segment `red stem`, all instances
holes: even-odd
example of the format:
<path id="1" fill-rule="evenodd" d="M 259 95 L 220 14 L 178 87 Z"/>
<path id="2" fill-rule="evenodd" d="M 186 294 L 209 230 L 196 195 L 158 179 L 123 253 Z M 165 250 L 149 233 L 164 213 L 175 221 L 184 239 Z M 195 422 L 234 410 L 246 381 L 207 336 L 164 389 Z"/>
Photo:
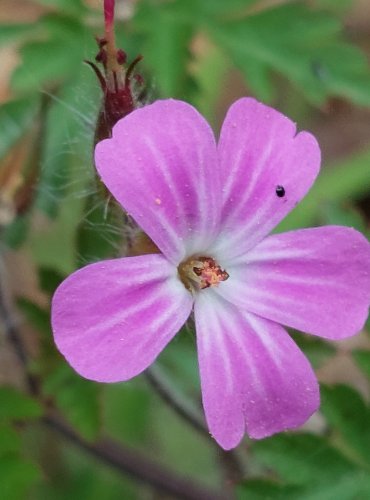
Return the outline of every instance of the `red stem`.
<path id="1" fill-rule="evenodd" d="M 104 9 L 105 25 L 105 29 L 106 33 L 112 31 L 114 20 L 114 18 L 115 0 L 104 0 Z"/>

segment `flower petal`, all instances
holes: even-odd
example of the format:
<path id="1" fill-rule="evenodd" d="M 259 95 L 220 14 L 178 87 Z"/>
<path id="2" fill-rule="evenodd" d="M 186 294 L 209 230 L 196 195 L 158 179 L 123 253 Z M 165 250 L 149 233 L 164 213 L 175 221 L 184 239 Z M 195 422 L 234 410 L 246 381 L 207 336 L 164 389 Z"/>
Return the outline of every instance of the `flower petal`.
<path id="1" fill-rule="evenodd" d="M 195 315 L 203 404 L 209 429 L 216 440 L 224 449 L 230 449 L 238 445 L 246 429 L 250 437 L 259 439 L 283 430 L 297 427 L 305 422 L 319 406 L 319 391 L 317 382 L 309 362 L 283 328 L 277 324 L 238 309 L 215 293 L 211 288 L 201 292 L 195 301 Z"/>
<path id="2" fill-rule="evenodd" d="M 239 306 L 266 318 L 309 333 L 336 340 L 352 335 L 361 330 L 367 317 L 370 298 L 370 245 L 360 233 L 351 228 L 335 226 L 299 230 L 270 236 L 245 255 L 244 262 L 227 268 L 230 278 L 218 287 L 217 292 Z"/>
<path id="3" fill-rule="evenodd" d="M 59 287 L 54 296 L 52 306 L 52 323 L 55 341 L 60 351 L 75 370 L 86 378 L 102 382 L 114 382 L 126 380 L 138 374 L 148 367 L 181 327 L 189 316 L 192 306 L 192 297 L 177 277 L 177 271 L 162 255 L 147 255 L 143 256 L 118 259 L 91 264 L 69 276 Z"/>
<path id="4" fill-rule="evenodd" d="M 219 228 L 220 204 L 220 182 L 217 165 L 217 152 L 213 132 L 202 116 L 191 106 L 181 101 L 164 100 L 136 110 L 117 123 L 113 130 L 113 138 L 102 141 L 96 146 L 95 155 L 96 166 L 103 181 L 114 196 L 150 237 L 169 260 L 177 264 L 187 255 L 192 254 L 194 250 L 207 249 Z"/>
<path id="5" fill-rule="evenodd" d="M 221 218 L 223 230 L 217 244 L 229 257 L 239 256 L 252 247 L 269 233 L 297 204 L 306 194 L 315 180 L 320 168 L 320 150 L 315 138 L 307 132 L 301 132 L 296 136 L 296 126 L 292 121 L 277 111 L 250 98 L 243 98 L 234 103 L 230 108 L 222 127 L 219 145 L 220 164 L 222 179 L 223 209 Z M 280 192 L 281 197 L 276 193 L 279 186 Z"/>

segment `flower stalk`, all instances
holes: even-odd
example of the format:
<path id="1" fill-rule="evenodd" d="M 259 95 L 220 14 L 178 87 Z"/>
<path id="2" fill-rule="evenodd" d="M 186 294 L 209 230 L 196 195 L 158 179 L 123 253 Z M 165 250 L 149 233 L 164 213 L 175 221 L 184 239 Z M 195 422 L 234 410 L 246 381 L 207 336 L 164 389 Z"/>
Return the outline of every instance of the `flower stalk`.
<path id="1" fill-rule="evenodd" d="M 94 71 L 97 77 L 103 93 L 103 102 L 98 117 L 95 135 L 95 144 L 104 139 L 112 136 L 112 129 L 116 122 L 130 113 L 138 106 L 138 99 L 136 94 L 136 90 L 143 82 L 141 75 L 135 74 L 135 69 L 142 56 L 137 56 L 131 63 L 127 64 L 127 55 L 125 51 L 116 47 L 114 24 L 115 0 L 104 0 L 105 31 L 104 36 L 96 38 L 99 50 L 95 58 L 95 62 L 85 61 Z M 103 72 L 100 68 L 96 63 L 103 67 Z"/>

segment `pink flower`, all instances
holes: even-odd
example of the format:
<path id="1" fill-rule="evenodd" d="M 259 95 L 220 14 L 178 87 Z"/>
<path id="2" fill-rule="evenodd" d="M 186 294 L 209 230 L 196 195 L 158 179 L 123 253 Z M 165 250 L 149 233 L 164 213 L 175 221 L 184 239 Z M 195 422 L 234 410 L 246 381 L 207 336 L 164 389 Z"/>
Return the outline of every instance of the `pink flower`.
<path id="1" fill-rule="evenodd" d="M 194 310 L 203 403 L 210 432 L 223 448 L 230 449 L 239 443 L 245 431 L 253 438 L 260 438 L 303 424 L 319 406 L 319 388 L 311 366 L 281 324 L 332 340 L 348 337 L 361 329 L 367 316 L 370 292 L 370 246 L 363 236 L 351 228 L 335 226 L 306 229 L 267 236 L 306 194 L 319 172 L 320 152 L 316 140 L 307 132 L 296 133 L 295 125 L 280 113 L 248 97 L 232 105 L 223 124 L 218 145 L 208 124 L 194 108 L 184 102 L 172 100 L 159 101 L 135 111 L 116 124 L 112 138 L 100 142 L 96 148 L 96 165 L 105 185 L 163 253 L 116 259 L 89 265 L 73 274 L 62 283 L 53 298 L 52 321 L 56 345 L 77 372 L 87 378 L 103 382 L 127 381 L 147 368 L 179 330 Z"/>

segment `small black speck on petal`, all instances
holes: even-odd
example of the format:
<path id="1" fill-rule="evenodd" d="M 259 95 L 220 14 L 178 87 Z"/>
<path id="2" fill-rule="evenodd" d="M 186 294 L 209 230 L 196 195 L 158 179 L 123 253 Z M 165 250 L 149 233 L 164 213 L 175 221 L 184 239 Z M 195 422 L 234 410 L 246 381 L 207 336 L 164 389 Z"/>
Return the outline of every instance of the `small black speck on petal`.
<path id="1" fill-rule="evenodd" d="M 280 197 L 280 198 L 285 196 L 285 188 L 283 186 L 279 185 L 275 187 L 277 188 L 276 189 L 275 191 L 277 196 Z"/>

